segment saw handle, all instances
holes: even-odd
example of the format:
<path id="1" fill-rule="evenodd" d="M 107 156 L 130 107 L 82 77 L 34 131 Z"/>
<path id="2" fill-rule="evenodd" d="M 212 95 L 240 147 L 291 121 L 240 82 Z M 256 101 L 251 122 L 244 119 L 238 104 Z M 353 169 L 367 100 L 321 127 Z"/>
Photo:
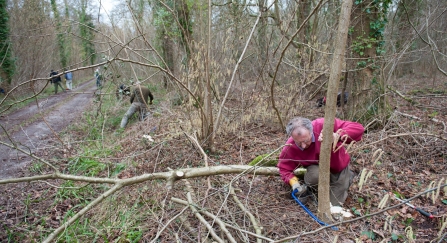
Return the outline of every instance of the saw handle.
<path id="1" fill-rule="evenodd" d="M 418 212 L 425 216 L 429 218 L 434 218 L 434 216 L 432 214 L 425 211 L 419 208 L 415 208 Z"/>

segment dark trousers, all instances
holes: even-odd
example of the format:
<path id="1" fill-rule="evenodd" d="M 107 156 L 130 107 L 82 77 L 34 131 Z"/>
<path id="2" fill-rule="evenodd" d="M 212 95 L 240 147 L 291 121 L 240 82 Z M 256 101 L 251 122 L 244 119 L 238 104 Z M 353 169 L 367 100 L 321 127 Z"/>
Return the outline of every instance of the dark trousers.
<path id="1" fill-rule="evenodd" d="M 57 94 L 58 90 L 58 85 L 61 89 L 61 90 L 65 92 L 64 88 L 62 87 L 61 82 L 54 82 L 55 94 Z"/>
<path id="2" fill-rule="evenodd" d="M 347 197 L 350 184 L 350 178 L 355 174 L 350 170 L 348 165 L 344 170 L 339 173 L 334 174 L 330 172 L 330 201 L 333 206 L 341 206 L 345 201 Z M 304 180 L 307 185 L 316 188 L 318 187 L 319 173 L 319 165 L 312 165 L 307 167 L 307 171 L 304 177 Z"/>

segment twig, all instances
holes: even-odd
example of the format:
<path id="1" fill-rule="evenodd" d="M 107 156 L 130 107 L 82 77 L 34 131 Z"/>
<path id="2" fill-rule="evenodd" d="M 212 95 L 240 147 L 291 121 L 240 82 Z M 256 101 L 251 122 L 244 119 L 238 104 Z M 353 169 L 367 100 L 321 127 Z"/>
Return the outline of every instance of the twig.
<path id="1" fill-rule="evenodd" d="M 194 214 L 199 221 L 206 226 L 214 240 L 215 240 L 220 243 L 224 243 L 223 239 L 222 239 L 217 235 L 212 227 L 203 217 L 198 211 L 194 205 L 193 207 L 192 197 L 191 199 L 191 195 L 188 191 L 187 196 L 188 200 L 189 204 L 188 204 L 190 209 L 191 209 Z"/>
<path id="2" fill-rule="evenodd" d="M 208 167 L 209 165 L 208 161 L 208 157 L 206 153 L 205 153 L 203 149 L 200 145 L 196 138 L 189 135 L 185 133 L 184 133 L 196 146 L 196 147 L 200 152 L 203 155 L 205 167 Z M 212 188 L 211 183 L 209 178 L 207 178 L 208 185 L 208 189 L 207 191 Z"/>
<path id="3" fill-rule="evenodd" d="M 262 235 L 262 231 L 260 226 L 259 226 L 257 221 L 256 219 L 251 212 L 247 210 L 244 206 L 239 200 L 236 194 L 235 193 L 234 189 L 230 184 L 230 193 L 233 197 L 233 199 L 242 211 L 246 213 L 249 217 L 251 222 L 252 222 L 254 228 L 257 235 Z M 256 242 L 261 243 L 262 241 L 259 237 Z"/>
<path id="4" fill-rule="evenodd" d="M 261 239 L 271 242 L 275 241 L 271 239 L 263 236 L 261 235 L 256 234 L 252 232 L 244 230 L 238 227 L 233 226 L 227 223 L 223 222 L 224 223 L 226 227 L 232 228 L 236 230 L 240 231 L 255 237 Z M 172 198 L 172 201 L 178 203 L 185 205 L 189 203 L 185 201 L 177 198 Z M 206 212 L 206 210 L 202 208 L 201 211 Z M 193 205 L 196 206 L 198 205 Z"/>
<path id="5" fill-rule="evenodd" d="M 395 110 L 394 113 L 410 118 L 417 120 L 421 120 L 420 118 L 409 114 L 403 113 L 397 110 Z"/>
<path id="6" fill-rule="evenodd" d="M 171 222 L 175 220 L 175 219 L 183 214 L 186 209 L 188 209 L 189 206 L 187 206 L 183 208 L 178 214 L 174 216 L 167 222 L 166 223 L 157 233 L 156 235 L 151 242 L 152 243 L 156 242 L 160 235 L 167 227 L 168 226 L 169 226 Z"/>
<path id="7" fill-rule="evenodd" d="M 382 139 L 376 141 L 369 144 L 364 145 L 352 151 L 357 151 L 363 149 L 364 147 L 371 146 L 371 145 L 379 143 L 387 139 L 397 137 L 405 136 L 422 135 L 431 136 L 447 141 L 447 138 L 440 135 L 437 135 L 429 133 L 400 133 L 402 134 L 397 134 L 388 136 Z"/>

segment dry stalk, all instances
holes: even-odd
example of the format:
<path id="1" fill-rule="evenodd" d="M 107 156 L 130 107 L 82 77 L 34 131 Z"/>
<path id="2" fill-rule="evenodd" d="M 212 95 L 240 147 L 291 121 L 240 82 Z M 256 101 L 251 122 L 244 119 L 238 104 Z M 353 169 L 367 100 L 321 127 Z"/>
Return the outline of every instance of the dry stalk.
<path id="1" fill-rule="evenodd" d="M 441 224 L 442 224 L 438 233 L 438 238 L 441 238 L 442 233 L 445 229 L 447 226 L 447 220 L 443 217 L 441 220 Z"/>
<path id="2" fill-rule="evenodd" d="M 373 153 L 373 157 L 372 155 L 371 160 L 374 162 L 371 164 L 375 165 L 382 156 L 384 152 L 382 149 L 378 149 Z"/>
<path id="3" fill-rule="evenodd" d="M 383 209 L 385 206 L 389 198 L 389 194 L 387 192 L 380 202 L 378 206 L 379 209 Z"/>
<path id="4" fill-rule="evenodd" d="M 389 229 L 390 234 L 392 231 L 392 222 L 393 216 L 387 216 L 387 217 L 384 224 L 384 230 L 387 231 Z"/>
<path id="5" fill-rule="evenodd" d="M 359 181 L 359 193 L 361 190 L 363 185 L 367 182 L 368 178 L 372 175 L 372 170 L 367 173 L 368 170 L 365 167 L 362 171 Z"/>

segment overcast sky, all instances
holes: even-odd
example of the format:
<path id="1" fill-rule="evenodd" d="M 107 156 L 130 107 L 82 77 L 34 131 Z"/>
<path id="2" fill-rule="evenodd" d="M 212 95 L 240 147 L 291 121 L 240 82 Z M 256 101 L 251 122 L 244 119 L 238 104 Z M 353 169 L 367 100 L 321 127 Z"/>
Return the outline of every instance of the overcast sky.
<path id="1" fill-rule="evenodd" d="M 110 12 L 116 4 L 116 0 L 96 0 L 99 6 L 100 1 L 102 5 L 102 9 L 100 10 L 106 10 L 109 14 Z"/>
<path id="2" fill-rule="evenodd" d="M 110 22 L 110 21 L 107 16 L 107 14 L 111 14 L 111 12 L 118 3 L 117 0 L 94 0 L 93 2 L 95 6 L 93 10 L 96 13 L 98 13 L 99 8 L 98 7 L 101 3 L 100 16 L 101 22 L 105 22 L 104 21 L 107 23 Z"/>

